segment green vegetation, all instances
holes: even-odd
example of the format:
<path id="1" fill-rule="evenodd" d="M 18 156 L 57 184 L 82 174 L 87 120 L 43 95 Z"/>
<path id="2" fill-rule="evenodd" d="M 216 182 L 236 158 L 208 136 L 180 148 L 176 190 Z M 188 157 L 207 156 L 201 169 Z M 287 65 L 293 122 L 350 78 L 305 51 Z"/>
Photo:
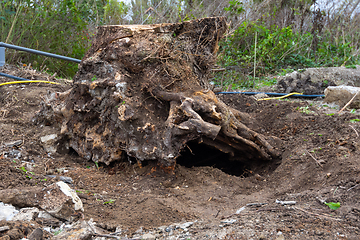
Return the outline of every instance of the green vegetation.
<path id="1" fill-rule="evenodd" d="M 301 112 L 301 113 L 310 114 L 314 113 L 314 111 L 311 111 L 309 108 L 309 106 L 304 106 L 306 107 L 298 107 L 295 109 Z"/>
<path id="2" fill-rule="evenodd" d="M 115 200 L 114 199 L 110 199 L 110 200 L 103 203 L 104 205 L 107 204 L 111 204 L 115 202 Z"/>
<path id="3" fill-rule="evenodd" d="M 23 166 L 19 168 L 22 172 L 27 178 L 32 179 L 32 175 L 34 175 L 34 173 L 29 171 Z"/>
<path id="4" fill-rule="evenodd" d="M 360 122 L 360 119 L 351 119 L 350 122 L 353 123 Z"/>
<path id="5" fill-rule="evenodd" d="M 353 69 L 359 62 L 360 43 L 359 39 L 360 29 L 357 15 L 352 14 L 358 7 L 355 2 L 339 1 L 338 8 L 331 7 L 332 1 L 307 0 L 295 1 L 258 0 L 250 1 L 228 0 L 133 0 L 129 3 L 115 0 L 84 0 L 80 1 L 70 0 L 40 0 L 35 2 L 28 0 L 1 0 L 0 5 L 0 41 L 7 43 L 81 59 L 89 48 L 97 26 L 105 24 L 150 24 L 164 22 L 176 22 L 212 16 L 226 16 L 229 23 L 229 31 L 219 43 L 218 65 L 225 68 L 226 72 L 218 72 L 213 75 L 213 80 L 216 84 L 234 89 L 267 86 L 277 83 L 275 75 L 284 75 L 295 70 L 299 71 L 309 67 L 345 66 Z M 77 70 L 77 64 L 74 63 L 8 49 L 6 53 L 7 63 L 30 65 L 37 69 L 51 73 L 57 73 L 58 76 L 72 78 Z"/>
<path id="6" fill-rule="evenodd" d="M 326 204 L 329 208 L 333 210 L 338 210 L 336 209 L 340 208 L 341 204 L 340 206 L 340 202 L 335 203 L 333 202 L 328 202 L 330 203 L 324 202 L 324 204 Z"/>
<path id="7" fill-rule="evenodd" d="M 219 65 L 229 70 L 225 74 L 215 73 L 214 80 L 218 85 L 227 86 L 232 84 L 231 88 L 247 88 L 257 84 L 251 79 L 256 76 L 260 78 L 260 82 L 268 82 L 264 77 L 270 74 L 283 75 L 298 69 L 313 67 L 348 66 L 353 67 L 358 64 L 360 59 L 358 54 L 360 45 L 358 40 L 358 25 L 355 17 L 351 17 L 351 13 L 341 8 L 334 12 L 333 8 L 322 11 L 313 9 L 313 1 L 301 0 L 303 1 L 270 1 L 269 7 L 262 10 L 262 15 L 252 19 L 246 19 L 234 29 L 230 35 L 220 43 L 220 53 L 218 61 Z M 229 1 L 230 7 L 224 9 L 234 14 L 235 11 L 240 17 L 243 13 L 233 9 L 234 1 Z M 335 19 L 345 25 L 334 24 Z M 304 26 L 304 21 L 308 21 L 308 25 Z M 285 21 L 291 18 L 293 21 Z"/>

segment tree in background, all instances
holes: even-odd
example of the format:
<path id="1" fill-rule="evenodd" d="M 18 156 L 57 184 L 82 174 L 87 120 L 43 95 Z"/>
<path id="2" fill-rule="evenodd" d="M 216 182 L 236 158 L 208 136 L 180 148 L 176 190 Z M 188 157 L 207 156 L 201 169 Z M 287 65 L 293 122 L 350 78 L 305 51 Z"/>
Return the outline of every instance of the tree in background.
<path id="1" fill-rule="evenodd" d="M 215 80 L 226 78 L 244 82 L 252 76 L 260 76 L 285 70 L 289 68 L 299 68 L 317 66 L 330 66 L 353 65 L 359 61 L 358 55 L 360 47 L 359 10 L 360 0 L 324 1 L 319 4 L 314 0 L 256 0 L 252 1 L 228 0 L 134 0 L 127 4 L 121 1 L 115 0 L 1 0 L 0 4 L 0 41 L 81 59 L 90 45 L 97 26 L 105 24 L 146 24 L 176 22 L 214 16 L 226 16 L 229 27 L 226 37 L 220 44 L 220 50 L 219 65 L 235 71 L 227 76 L 215 76 Z M 78 69 L 76 64 L 29 54 L 7 50 L 7 62 L 15 64 L 20 62 L 30 64 L 39 69 L 55 72 L 63 76 L 72 77 Z"/>
<path id="2" fill-rule="evenodd" d="M 129 10 L 129 6 L 128 6 L 123 2 L 119 2 L 116 0 L 109 0 L 105 6 L 104 9 L 104 23 L 108 25 L 117 25 L 122 24 L 126 21 L 126 17 Z"/>

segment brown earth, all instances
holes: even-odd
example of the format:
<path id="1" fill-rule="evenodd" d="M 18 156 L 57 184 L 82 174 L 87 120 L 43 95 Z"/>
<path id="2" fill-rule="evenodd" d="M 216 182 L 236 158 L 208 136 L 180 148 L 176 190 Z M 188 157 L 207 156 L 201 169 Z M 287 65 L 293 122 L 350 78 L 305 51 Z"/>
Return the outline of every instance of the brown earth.
<path id="1" fill-rule="evenodd" d="M 108 166 L 84 160 L 73 151 L 68 154 L 48 154 L 41 145 L 41 137 L 55 132 L 50 126 L 36 125 L 32 124 L 32 117 L 40 108 L 40 103 L 48 91 L 65 91 L 71 87 L 69 81 L 59 80 L 45 74 L 40 74 L 26 67 L 19 69 L 8 66 L 1 71 L 31 79 L 46 79 L 61 83 L 61 85 L 45 84 L 13 84 L 0 86 L 0 137 L 0 190 L 33 186 L 46 186 L 59 179 L 45 176 L 52 175 L 71 177 L 73 182 L 70 186 L 77 191 L 84 205 L 84 219 L 92 218 L 103 228 L 113 232 L 119 225 L 128 237 L 142 226 L 145 232 L 161 226 L 168 226 L 174 223 L 199 220 L 189 230 L 189 239 L 279 239 L 280 233 L 287 239 L 357 239 L 360 232 L 360 150 L 359 123 L 349 121 L 358 118 L 359 112 L 336 114 L 338 110 L 322 105 L 320 101 L 282 101 L 278 100 L 258 101 L 251 97 L 242 95 L 222 95 L 218 97 L 231 107 L 250 114 L 256 120 L 250 128 L 266 136 L 276 136 L 283 140 L 282 160 L 275 162 L 263 162 L 256 167 L 228 161 L 227 156 L 207 147 L 193 143 L 188 144 L 188 148 L 178 160 L 174 175 L 165 174 L 152 160 L 139 165 L 131 158 L 124 162 L 115 162 Z M 322 202 L 341 202 L 341 207 L 336 210 L 332 210 Z M 283 206 L 274 202 L 277 200 L 296 201 L 295 205 Z M 22 139 L 21 145 L 12 147 L 5 144 Z M 221 223 L 224 218 L 238 220 L 231 224 Z M 250 203 L 268 203 L 261 206 L 246 206 Z M 0 83 L 9 82 L 9 79 L 0 78 Z M 245 210 L 235 215 L 237 210 L 245 206 Z M 162 239 L 169 238 L 164 231 Z"/>

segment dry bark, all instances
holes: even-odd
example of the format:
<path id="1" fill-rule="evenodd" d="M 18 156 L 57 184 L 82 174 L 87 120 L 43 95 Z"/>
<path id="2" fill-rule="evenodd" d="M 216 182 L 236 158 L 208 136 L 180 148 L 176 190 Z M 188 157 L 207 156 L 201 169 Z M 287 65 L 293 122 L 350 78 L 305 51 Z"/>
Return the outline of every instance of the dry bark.
<path id="1" fill-rule="evenodd" d="M 66 136 L 70 146 L 81 156 L 87 159 L 108 164 L 127 156 L 135 157 L 138 161 L 156 159 L 163 167 L 171 169 L 187 142 L 195 140 L 229 154 L 234 160 L 245 161 L 275 159 L 278 155 L 276 149 L 269 144 L 264 136 L 253 131 L 244 124 L 244 120 L 251 120 L 248 116 L 229 107 L 219 100 L 209 88 L 208 77 L 214 62 L 219 40 L 228 27 L 223 17 L 217 17 L 172 24 L 113 26 L 100 26 L 92 46 L 82 61 L 74 80 L 73 88 L 68 92 L 51 95 L 44 104 L 38 118 L 47 118 L 48 122 L 61 124 L 61 133 Z"/>

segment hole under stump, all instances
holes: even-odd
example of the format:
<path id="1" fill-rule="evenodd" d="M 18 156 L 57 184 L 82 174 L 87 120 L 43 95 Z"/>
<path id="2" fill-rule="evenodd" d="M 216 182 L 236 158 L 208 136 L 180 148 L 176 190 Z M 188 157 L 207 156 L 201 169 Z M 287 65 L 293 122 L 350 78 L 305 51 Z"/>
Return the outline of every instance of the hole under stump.
<path id="1" fill-rule="evenodd" d="M 259 160 L 255 161 L 251 165 L 240 161 L 232 160 L 231 159 L 230 155 L 220 151 L 217 149 L 212 147 L 205 144 L 199 144 L 197 140 L 187 142 L 187 146 L 182 150 L 181 155 L 176 159 L 177 164 L 190 168 L 192 167 L 207 166 L 217 168 L 227 174 L 242 177 L 248 177 L 256 173 L 271 172 L 275 170 L 280 163 L 279 161 L 274 161 L 272 162 Z"/>

